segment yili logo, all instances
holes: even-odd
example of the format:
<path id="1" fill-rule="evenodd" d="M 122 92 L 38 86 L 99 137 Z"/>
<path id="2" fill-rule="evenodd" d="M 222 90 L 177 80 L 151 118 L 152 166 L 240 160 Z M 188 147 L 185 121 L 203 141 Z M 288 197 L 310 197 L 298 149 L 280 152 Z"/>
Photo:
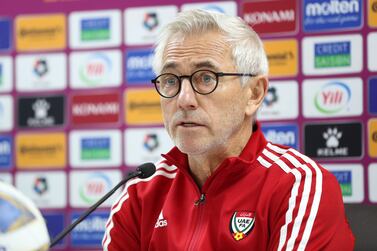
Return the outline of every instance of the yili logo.
<path id="1" fill-rule="evenodd" d="M 81 199 L 87 203 L 91 204 L 95 202 L 103 195 L 109 190 L 111 189 L 112 183 L 112 182 L 109 177 L 102 173 L 93 173 L 84 181 L 79 190 L 79 194 Z"/>
<path id="2" fill-rule="evenodd" d="M 331 171 L 331 173 L 335 176 L 339 183 L 341 188 L 342 194 L 344 196 L 352 196 L 352 172 L 350 171 Z"/>
<path id="3" fill-rule="evenodd" d="M 317 110 L 323 113 L 328 114 L 334 114 L 344 109 L 348 104 L 351 98 L 351 91 L 349 87 L 345 84 L 340 82 L 330 82 L 322 87 L 322 88 L 315 96 L 314 103 Z"/>
<path id="4" fill-rule="evenodd" d="M 315 53 L 314 61 L 315 68 L 341 67 L 347 66 L 351 66 L 351 43 L 348 41 L 340 41 L 342 42 L 320 43 L 315 44 L 315 49 L 314 53 Z"/>
<path id="5" fill-rule="evenodd" d="M 102 82 L 112 69 L 112 63 L 109 57 L 104 54 L 100 53 L 95 53 L 87 58 L 86 62 L 81 66 L 79 74 L 80 74 L 80 79 L 84 82 L 90 85 L 96 85 Z"/>
<path id="6" fill-rule="evenodd" d="M 232 235 L 233 238 L 237 241 L 239 241 L 243 239 L 250 234 L 254 226 L 255 220 L 255 212 L 243 211 L 237 212 L 237 211 L 233 213 L 233 214 L 230 221 L 230 231 Z"/>
<path id="7" fill-rule="evenodd" d="M 84 41 L 91 41 L 106 40 L 110 39 L 110 19 L 108 18 L 97 18 L 93 19 L 85 19 L 81 20 L 81 40 Z"/>
<path id="8" fill-rule="evenodd" d="M 81 159 L 84 160 L 106 160 L 110 159 L 110 138 L 108 137 L 100 137 L 98 138 L 85 138 L 81 139 Z"/>

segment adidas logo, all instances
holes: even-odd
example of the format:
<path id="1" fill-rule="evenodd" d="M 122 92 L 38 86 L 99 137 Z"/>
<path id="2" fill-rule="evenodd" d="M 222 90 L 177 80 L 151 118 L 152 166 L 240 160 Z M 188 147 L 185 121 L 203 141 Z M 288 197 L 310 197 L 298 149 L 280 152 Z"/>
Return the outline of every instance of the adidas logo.
<path id="1" fill-rule="evenodd" d="M 166 219 L 164 219 L 162 209 L 155 225 L 155 228 L 159 228 L 166 227 L 168 224 Z"/>

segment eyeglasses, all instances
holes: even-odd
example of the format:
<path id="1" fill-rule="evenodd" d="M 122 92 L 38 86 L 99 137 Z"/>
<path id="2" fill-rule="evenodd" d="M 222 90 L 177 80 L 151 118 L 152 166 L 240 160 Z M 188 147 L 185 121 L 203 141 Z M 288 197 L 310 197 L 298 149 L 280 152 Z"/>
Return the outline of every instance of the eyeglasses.
<path id="1" fill-rule="evenodd" d="M 189 81 L 194 91 L 202 95 L 206 95 L 212 93 L 216 89 L 218 85 L 218 81 L 219 77 L 228 76 L 245 76 L 254 77 L 258 75 L 254 74 L 232 73 L 214 72 L 210 70 L 199 70 L 194 72 L 190 75 L 184 75 L 178 76 L 174 74 L 170 73 L 163 73 L 150 81 L 154 84 L 157 91 L 162 97 L 168 98 L 172 98 L 176 96 L 181 90 L 182 79 L 186 78 L 190 80 Z"/>

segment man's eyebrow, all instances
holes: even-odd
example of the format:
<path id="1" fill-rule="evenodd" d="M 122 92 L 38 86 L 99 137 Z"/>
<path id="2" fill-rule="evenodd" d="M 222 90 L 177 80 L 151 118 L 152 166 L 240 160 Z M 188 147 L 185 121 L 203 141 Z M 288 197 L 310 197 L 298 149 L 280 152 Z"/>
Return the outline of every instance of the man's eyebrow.
<path id="1" fill-rule="evenodd" d="M 169 62 L 167 63 L 162 67 L 161 72 L 166 72 L 166 70 L 171 69 L 177 68 L 178 65 L 174 62 Z"/>
<path id="2" fill-rule="evenodd" d="M 194 62 L 193 67 L 198 68 L 205 68 L 214 69 L 218 69 L 217 65 L 216 67 L 215 64 L 210 61 L 202 61 L 204 62 L 195 63 Z"/>
<path id="3" fill-rule="evenodd" d="M 213 62 L 206 60 L 208 61 L 196 62 L 190 64 L 192 69 L 204 69 L 202 68 L 213 70 L 218 70 L 218 68 Z M 170 70 L 175 69 L 180 65 L 175 62 L 168 62 L 162 67 L 161 72 L 166 72 Z"/>

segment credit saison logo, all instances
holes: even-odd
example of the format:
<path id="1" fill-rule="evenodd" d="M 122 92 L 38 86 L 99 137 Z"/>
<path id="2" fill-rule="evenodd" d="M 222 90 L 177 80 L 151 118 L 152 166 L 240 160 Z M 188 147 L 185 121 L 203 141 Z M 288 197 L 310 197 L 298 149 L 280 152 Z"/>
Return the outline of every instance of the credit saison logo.
<path id="1" fill-rule="evenodd" d="M 295 10 L 293 9 L 283 9 L 285 10 L 267 11 L 258 11 L 244 14 L 243 18 L 247 23 L 251 24 L 255 24 L 272 23 L 290 22 L 295 20 Z"/>
<path id="2" fill-rule="evenodd" d="M 84 160 L 106 160 L 110 159 L 110 138 L 108 137 L 99 137 L 97 138 L 87 138 L 81 139 L 81 159 Z"/>
<path id="3" fill-rule="evenodd" d="M 93 19 L 85 19 L 81 20 L 81 40 L 83 41 L 106 40 L 110 38 L 110 19 L 108 18 L 95 18 Z"/>
<path id="4" fill-rule="evenodd" d="M 315 96 L 314 104 L 318 111 L 327 114 L 333 114 L 343 110 L 345 106 L 347 106 L 351 98 L 351 91 L 349 87 L 345 84 L 341 82 L 330 82 L 322 87 L 322 88 Z"/>
<path id="5" fill-rule="evenodd" d="M 343 197 L 344 196 L 352 196 L 352 172 L 349 170 L 345 171 L 331 171 L 331 173 L 335 176 L 337 180 L 340 185 Z"/>
<path id="6" fill-rule="evenodd" d="M 347 66 L 351 66 L 351 45 L 350 41 L 338 41 L 340 42 L 320 43 L 315 43 L 315 68 L 339 67 Z"/>

